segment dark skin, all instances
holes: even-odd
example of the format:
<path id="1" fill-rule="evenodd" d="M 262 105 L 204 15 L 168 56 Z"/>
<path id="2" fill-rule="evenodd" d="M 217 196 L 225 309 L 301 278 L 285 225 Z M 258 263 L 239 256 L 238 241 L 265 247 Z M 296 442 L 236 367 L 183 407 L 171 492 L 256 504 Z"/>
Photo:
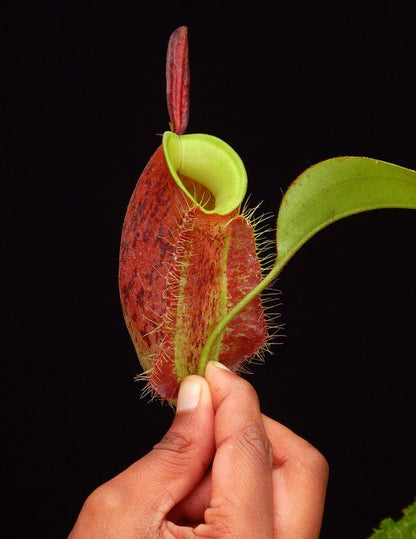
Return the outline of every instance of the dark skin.
<path id="1" fill-rule="evenodd" d="M 323 456 L 310 444 L 279 423 L 261 414 L 257 394 L 248 382 L 213 361 L 207 365 L 205 377 L 191 376 L 182 381 L 177 404 L 177 411 L 171 427 L 154 449 L 120 474 L 96 489 L 87 499 L 70 534 L 68 539 L 192 538 L 196 537 L 213 538 L 219 537 L 248 538 L 311 539 L 319 537 L 324 505 L 328 473 L 328 466 Z"/>

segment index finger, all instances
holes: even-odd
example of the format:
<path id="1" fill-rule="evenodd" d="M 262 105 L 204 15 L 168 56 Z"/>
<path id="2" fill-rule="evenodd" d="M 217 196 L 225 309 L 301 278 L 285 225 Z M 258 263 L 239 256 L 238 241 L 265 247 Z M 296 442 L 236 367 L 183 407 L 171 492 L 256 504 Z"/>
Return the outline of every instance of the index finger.
<path id="1" fill-rule="evenodd" d="M 221 365 L 211 362 L 207 366 L 205 376 L 210 386 L 215 414 L 215 439 L 217 448 L 212 468 L 212 486 L 210 506 L 205 512 L 205 524 L 201 524 L 195 531 L 214 531 L 223 536 L 244 537 L 273 537 L 273 514 L 272 449 L 264 428 L 257 395 L 250 384 Z"/>

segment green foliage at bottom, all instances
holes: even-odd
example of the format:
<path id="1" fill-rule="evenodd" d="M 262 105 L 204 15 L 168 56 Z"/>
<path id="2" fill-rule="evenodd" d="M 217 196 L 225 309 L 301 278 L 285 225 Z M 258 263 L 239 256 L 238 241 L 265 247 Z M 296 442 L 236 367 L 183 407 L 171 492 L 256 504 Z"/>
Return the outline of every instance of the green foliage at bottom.
<path id="1" fill-rule="evenodd" d="M 392 520 L 394 519 L 388 518 L 384 519 L 380 524 L 379 528 L 375 530 L 369 539 L 416 539 L 416 498 L 410 506 L 403 510 L 403 516 L 397 521 Z"/>

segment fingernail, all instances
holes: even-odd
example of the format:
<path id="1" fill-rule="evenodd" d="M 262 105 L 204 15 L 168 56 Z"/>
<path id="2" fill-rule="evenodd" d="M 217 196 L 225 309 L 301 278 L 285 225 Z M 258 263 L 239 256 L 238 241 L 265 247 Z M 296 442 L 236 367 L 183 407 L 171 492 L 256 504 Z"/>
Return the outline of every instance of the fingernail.
<path id="1" fill-rule="evenodd" d="M 182 383 L 180 387 L 176 406 L 177 412 L 184 411 L 189 411 L 194 409 L 198 406 L 201 396 L 201 392 L 202 388 L 201 384 L 198 380 L 192 379 L 185 379 Z"/>
<path id="2" fill-rule="evenodd" d="M 216 361 L 210 361 L 211 364 L 216 367 L 219 368 L 226 370 L 230 372 L 231 372 L 230 369 L 220 362 Z"/>

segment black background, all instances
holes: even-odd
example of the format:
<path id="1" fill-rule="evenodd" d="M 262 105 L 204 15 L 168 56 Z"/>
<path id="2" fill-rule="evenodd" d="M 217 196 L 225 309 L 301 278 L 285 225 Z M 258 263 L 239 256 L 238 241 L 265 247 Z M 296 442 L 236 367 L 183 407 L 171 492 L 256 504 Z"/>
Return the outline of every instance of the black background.
<path id="1" fill-rule="evenodd" d="M 170 33 L 183 23 L 189 27 L 191 71 L 191 114 L 188 132 L 205 132 L 221 137 L 237 150 L 247 167 L 252 205 L 264 200 L 263 210 L 276 214 L 282 191 L 308 166 L 326 158 L 341 155 L 365 155 L 415 169 L 415 52 L 414 19 L 407 2 L 295 2 L 276 8 L 274 3 L 187 4 L 183 3 L 100 3 L 3 2 L 4 75 L 7 139 L 4 267 L 5 311 L 2 371 L 5 422 L 2 437 L 6 517 L 1 520 L 7 537 L 66 537 L 88 492 L 145 453 L 163 434 L 172 420 L 172 409 L 140 399 L 141 386 L 132 379 L 140 370 L 122 318 L 117 289 L 118 246 L 124 212 L 137 177 L 160 142 L 159 134 L 168 128 L 164 82 L 165 50 Z M 340 222 L 316 236 L 290 263 L 278 281 L 284 329 L 263 366 L 254 366 L 251 380 L 259 394 L 264 412 L 290 427 L 320 449 L 330 463 L 331 472 L 322 538 L 364 538 L 384 516 L 397 516 L 416 494 L 416 475 L 413 438 L 415 423 L 415 267 L 413 258 L 416 218 L 413 212 L 392 210 L 366 213 Z"/>

